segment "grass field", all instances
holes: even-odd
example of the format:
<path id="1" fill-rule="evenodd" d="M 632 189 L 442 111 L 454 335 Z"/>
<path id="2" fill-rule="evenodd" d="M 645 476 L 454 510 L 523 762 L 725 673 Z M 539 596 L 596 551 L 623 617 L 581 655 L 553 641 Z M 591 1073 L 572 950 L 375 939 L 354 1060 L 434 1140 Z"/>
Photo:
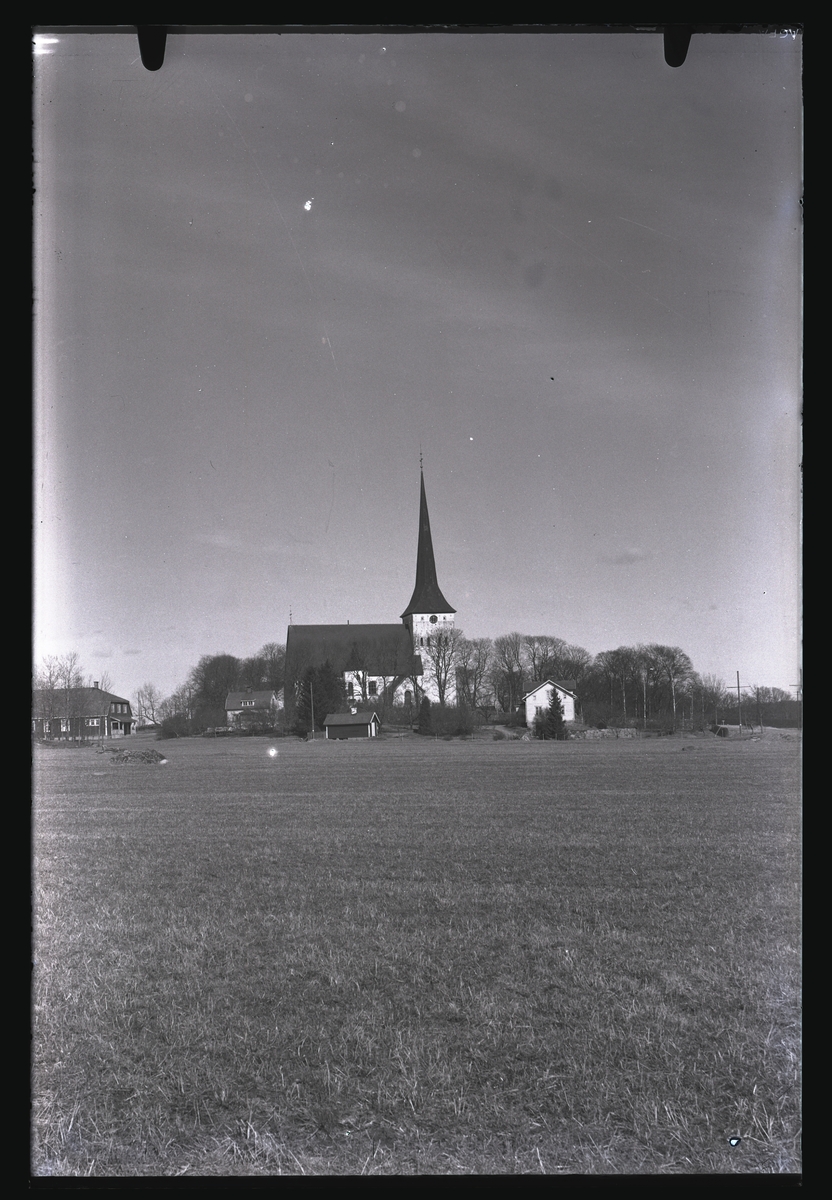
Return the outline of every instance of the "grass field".
<path id="1" fill-rule="evenodd" d="M 35 749 L 35 936 L 32 1172 L 36 1175 L 117 1175 L 799 1172 L 799 743 L 777 736 L 760 742 L 707 738 L 551 743 L 403 740 L 308 744 L 257 739 L 156 742 L 170 760 L 163 765 L 117 764 L 92 749 Z"/>

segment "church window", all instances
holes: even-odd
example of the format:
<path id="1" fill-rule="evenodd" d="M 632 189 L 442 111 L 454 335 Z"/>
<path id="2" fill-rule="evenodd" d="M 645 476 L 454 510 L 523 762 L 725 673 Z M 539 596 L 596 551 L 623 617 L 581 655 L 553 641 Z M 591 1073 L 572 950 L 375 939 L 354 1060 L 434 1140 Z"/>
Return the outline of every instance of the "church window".
<path id="1" fill-rule="evenodd" d="M 373 696 L 377 695 L 377 690 L 378 686 L 376 680 L 369 680 L 369 694 Z"/>

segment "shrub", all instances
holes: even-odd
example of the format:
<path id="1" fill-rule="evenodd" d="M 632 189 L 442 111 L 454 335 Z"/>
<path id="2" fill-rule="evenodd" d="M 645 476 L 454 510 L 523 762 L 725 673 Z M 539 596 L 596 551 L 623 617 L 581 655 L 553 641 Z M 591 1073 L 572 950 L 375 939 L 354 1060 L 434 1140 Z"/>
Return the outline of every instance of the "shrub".
<path id="1" fill-rule="evenodd" d="M 470 736 L 478 725 L 482 723 L 479 714 L 475 714 L 466 705 L 450 705 L 442 706 L 434 705 L 431 710 L 431 733 L 440 736 Z"/>
<path id="2" fill-rule="evenodd" d="M 419 711 L 419 733 L 425 735 L 432 735 L 433 731 L 432 722 L 432 712 L 429 698 L 426 695 L 422 700 Z"/>
<path id="3" fill-rule="evenodd" d="M 164 719 L 162 722 L 156 735 L 156 740 L 163 740 L 180 737 L 188 736 L 190 731 L 189 722 L 185 714 L 178 713 Z"/>

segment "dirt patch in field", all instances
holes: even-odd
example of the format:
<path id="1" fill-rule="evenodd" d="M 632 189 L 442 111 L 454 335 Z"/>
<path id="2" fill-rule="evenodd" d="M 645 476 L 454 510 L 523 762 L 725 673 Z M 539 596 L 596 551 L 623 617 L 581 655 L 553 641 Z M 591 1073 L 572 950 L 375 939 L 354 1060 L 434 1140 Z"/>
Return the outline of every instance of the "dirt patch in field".
<path id="1" fill-rule="evenodd" d="M 126 750 L 113 754 L 112 763 L 136 763 L 157 764 L 167 762 L 167 758 L 157 750 L 153 749 L 147 749 L 143 750 Z"/>

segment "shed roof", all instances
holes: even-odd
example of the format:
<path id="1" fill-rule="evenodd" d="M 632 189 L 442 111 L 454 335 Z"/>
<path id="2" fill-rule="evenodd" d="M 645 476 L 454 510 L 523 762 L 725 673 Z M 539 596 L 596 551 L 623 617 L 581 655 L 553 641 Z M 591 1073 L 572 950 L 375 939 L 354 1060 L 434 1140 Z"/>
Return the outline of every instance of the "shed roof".
<path id="1" fill-rule="evenodd" d="M 380 720 L 377 713 L 373 712 L 353 712 L 329 714 L 325 717 L 324 725 L 329 727 L 336 726 L 342 726 L 369 725 L 374 721 L 380 725 Z"/>

